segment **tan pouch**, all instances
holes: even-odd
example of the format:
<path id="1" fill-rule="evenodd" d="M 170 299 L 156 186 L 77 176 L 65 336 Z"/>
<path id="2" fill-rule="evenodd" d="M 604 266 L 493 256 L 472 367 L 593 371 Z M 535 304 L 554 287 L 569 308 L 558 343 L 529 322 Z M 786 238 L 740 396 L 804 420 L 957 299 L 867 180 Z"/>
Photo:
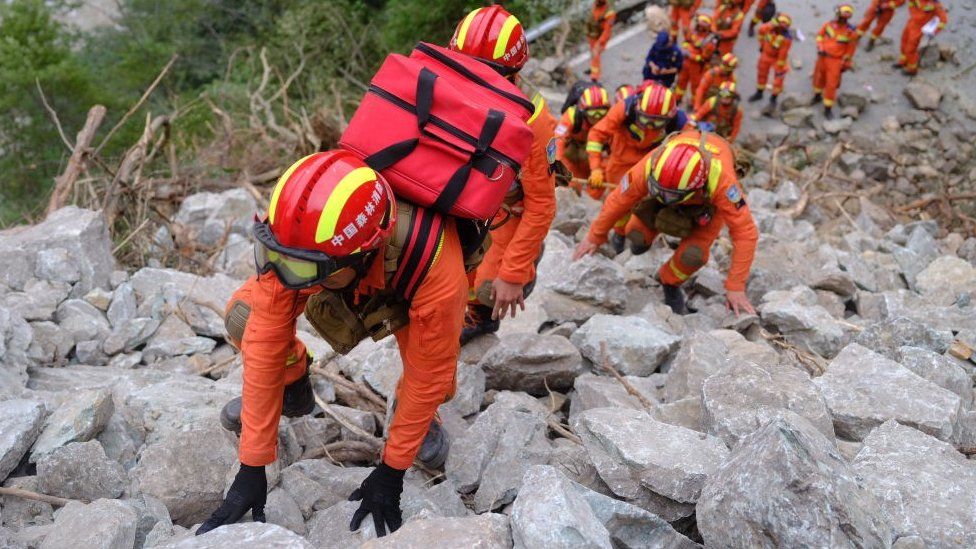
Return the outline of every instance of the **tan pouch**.
<path id="1" fill-rule="evenodd" d="M 672 236 L 682 238 L 686 238 L 692 233 L 695 224 L 693 219 L 677 209 L 667 208 L 663 208 L 657 212 L 655 220 L 654 227 L 660 232 Z"/>
<path id="2" fill-rule="evenodd" d="M 648 228 L 655 228 L 658 211 L 662 209 L 660 202 L 649 196 L 640 201 L 632 210 L 632 214 Z"/>
<path id="3" fill-rule="evenodd" d="M 356 314 L 350 309 L 341 296 L 333 292 L 324 291 L 310 297 L 307 302 L 305 313 L 307 319 L 321 337 L 328 342 L 337 353 L 346 354 L 367 336 L 367 330 Z"/>

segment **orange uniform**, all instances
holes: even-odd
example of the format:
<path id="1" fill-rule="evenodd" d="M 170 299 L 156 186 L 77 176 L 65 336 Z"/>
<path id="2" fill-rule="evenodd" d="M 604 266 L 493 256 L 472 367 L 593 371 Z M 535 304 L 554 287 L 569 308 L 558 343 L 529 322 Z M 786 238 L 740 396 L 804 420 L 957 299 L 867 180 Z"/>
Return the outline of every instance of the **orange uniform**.
<path id="1" fill-rule="evenodd" d="M 716 43 L 713 39 L 712 33 L 710 29 L 703 32 L 693 29 L 689 29 L 682 44 L 682 49 L 685 56 L 681 71 L 678 76 L 676 93 L 679 103 L 690 86 L 692 98 L 694 96 L 703 74 L 716 49 Z"/>
<path id="2" fill-rule="evenodd" d="M 717 94 L 721 85 L 726 82 L 738 83 L 734 72 L 727 73 L 720 67 L 713 67 L 706 72 L 700 81 L 695 94 L 694 106 L 696 110 L 709 98 Z"/>
<path id="3" fill-rule="evenodd" d="M 870 29 L 872 23 L 876 21 L 875 27 L 871 34 L 872 39 L 876 39 L 880 37 L 893 17 L 897 8 L 903 5 L 906 0 L 872 0 L 871 4 L 857 28 L 858 36 L 861 37 Z"/>
<path id="4" fill-rule="evenodd" d="M 730 268 L 724 287 L 730 291 L 744 291 L 758 240 L 758 232 L 735 174 L 734 156 L 730 145 L 716 134 L 707 134 L 706 147 L 712 156 L 707 186 L 704 192 L 697 193 L 682 205 L 710 205 L 714 210 L 708 223 L 697 226 L 688 237 L 683 239 L 669 261 L 660 268 L 659 276 L 663 284 L 679 286 L 707 262 L 711 246 L 724 226 L 728 226 L 733 245 Z M 648 155 L 628 172 L 625 181 L 608 196 L 599 215 L 590 227 L 588 239 L 599 244 L 605 243 L 609 232 L 616 220 L 630 212 L 639 202 L 648 196 L 648 183 L 649 165 L 652 154 Z M 642 233 L 646 243 L 652 242 L 657 233 L 632 216 L 627 226 L 627 232 L 638 231 Z M 702 134 L 695 130 L 688 130 L 671 139 L 668 144 L 688 143 L 698 146 Z"/>
<path id="5" fill-rule="evenodd" d="M 786 74 L 790 71 L 788 57 L 792 42 L 792 38 L 789 31 L 772 22 L 761 25 L 758 29 L 758 39 L 760 44 L 761 52 L 758 63 L 757 86 L 759 90 L 765 90 L 770 70 L 774 73 L 772 95 L 777 96 L 783 91 Z"/>
<path id="6" fill-rule="evenodd" d="M 923 35 L 922 30 L 925 25 L 934 18 L 939 18 L 940 22 L 936 28 L 936 34 L 942 31 L 948 23 L 947 12 L 939 0 L 908 0 L 909 18 L 903 31 L 901 41 L 901 54 L 898 63 L 904 67 L 905 71 L 911 74 L 917 73 L 920 58 L 919 47 Z"/>
<path id="7" fill-rule="evenodd" d="M 608 1 L 602 5 L 594 4 L 586 24 L 586 32 L 591 55 L 590 70 L 590 78 L 595 81 L 600 79 L 602 70 L 601 55 L 611 37 L 612 29 L 616 16 L 615 12 L 610 6 Z"/>
<path id="8" fill-rule="evenodd" d="M 723 5 L 718 8 L 713 19 L 713 32 L 718 36 L 718 51 L 720 56 L 729 53 L 733 52 L 735 45 L 745 19 L 745 13 L 740 5 L 735 4 L 731 5 Z"/>
<path id="9" fill-rule="evenodd" d="M 743 116 L 743 110 L 737 100 L 728 105 L 722 104 L 717 96 L 707 99 L 703 104 L 693 115 L 692 119 L 697 122 L 705 122 L 714 126 L 714 132 L 731 142 L 735 141 L 739 132 Z"/>
<path id="10" fill-rule="evenodd" d="M 688 33 L 692 15 L 700 8 L 701 0 L 669 0 L 671 8 L 670 15 L 671 26 L 670 31 L 673 38 L 677 38 L 679 30 Z"/>
<path id="11" fill-rule="evenodd" d="M 815 93 L 822 94 L 824 107 L 831 108 L 836 100 L 837 90 L 840 86 L 842 73 L 850 68 L 852 60 L 857 44 L 857 38 L 856 29 L 849 24 L 831 20 L 823 25 L 817 35 L 818 60 L 815 66 L 813 77 L 813 87 Z"/>
<path id="12" fill-rule="evenodd" d="M 509 283 L 525 285 L 535 279 L 535 263 L 541 252 L 543 243 L 556 212 L 555 187 L 554 180 L 550 167 L 556 158 L 557 142 L 553 136 L 557 124 L 541 95 L 536 94 L 533 100 L 536 106 L 536 111 L 528 123 L 534 134 L 531 151 L 523 167 L 521 176 L 522 198 L 508 207 L 510 213 L 502 210 L 495 219 L 496 224 L 505 222 L 491 232 L 492 244 L 475 273 L 472 287 L 476 289 L 498 277 Z"/>
<path id="13" fill-rule="evenodd" d="M 588 133 L 592 127 L 584 115 L 574 106 L 568 109 L 562 116 L 555 130 L 555 134 L 557 146 L 557 157 L 571 172 L 575 178 L 584 179 L 588 178 L 590 173 L 588 156 L 586 152 L 586 144 Z M 587 192 L 597 200 L 603 193 L 603 189 L 586 187 Z M 579 185 L 573 185 L 575 189 Z"/>
<path id="14" fill-rule="evenodd" d="M 397 403 L 382 460 L 390 467 L 403 470 L 410 467 L 438 407 L 453 395 L 460 336 L 467 293 L 467 285 L 459 239 L 452 224 L 445 228 L 440 254 L 417 290 L 409 309 L 410 324 L 395 333 L 404 367 L 397 391 Z M 305 347 L 296 336 L 296 321 L 304 311 L 308 297 L 323 289 L 319 287 L 298 291 L 285 288 L 271 271 L 251 277 L 235 293 L 230 302 L 243 301 L 250 306 L 251 312 L 245 328 L 241 346 L 244 367 L 241 416 L 242 424 L 239 459 L 245 465 L 262 466 L 272 463 L 276 458 L 278 426 L 282 408 L 284 387 L 302 377 L 305 371 Z M 384 258 L 376 256 L 358 290 L 364 295 L 375 293 L 385 287 Z"/>

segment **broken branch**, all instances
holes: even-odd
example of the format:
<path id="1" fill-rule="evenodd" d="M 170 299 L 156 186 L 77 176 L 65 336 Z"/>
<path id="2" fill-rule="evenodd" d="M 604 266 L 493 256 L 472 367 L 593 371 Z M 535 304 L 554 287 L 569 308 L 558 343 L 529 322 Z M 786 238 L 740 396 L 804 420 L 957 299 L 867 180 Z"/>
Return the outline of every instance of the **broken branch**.
<path id="1" fill-rule="evenodd" d="M 656 408 L 655 404 L 648 399 L 641 393 L 627 380 L 609 363 L 609 359 L 606 350 L 606 342 L 601 342 L 600 346 L 601 352 L 601 365 L 603 369 L 609 373 L 619 382 L 620 382 L 628 393 L 635 397 L 646 410 L 652 411 Z"/>
<path id="2" fill-rule="evenodd" d="M 0 487 L 0 495 L 5 496 L 10 496 L 25 499 L 33 500 L 47 503 L 53 506 L 62 507 L 73 501 L 79 501 L 83 503 L 88 503 L 84 501 L 68 499 L 52 496 L 14 487 Z"/>

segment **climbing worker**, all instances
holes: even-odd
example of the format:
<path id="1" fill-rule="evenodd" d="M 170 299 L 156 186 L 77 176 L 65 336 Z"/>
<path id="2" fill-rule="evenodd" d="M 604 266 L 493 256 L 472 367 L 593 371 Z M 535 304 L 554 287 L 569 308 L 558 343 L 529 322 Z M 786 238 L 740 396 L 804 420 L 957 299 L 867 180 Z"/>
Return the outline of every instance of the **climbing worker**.
<path id="1" fill-rule="evenodd" d="M 627 98 L 637 93 L 637 87 L 633 85 L 629 84 L 624 84 L 617 87 L 614 94 L 614 104 L 624 101 Z"/>
<path id="2" fill-rule="evenodd" d="M 770 21 L 776 13 L 776 8 L 774 0 L 759 0 L 754 14 L 750 21 L 748 29 L 748 37 L 754 37 L 756 26 Z M 748 7 L 743 11 L 748 15 Z"/>
<path id="3" fill-rule="evenodd" d="M 760 54 L 757 71 L 757 91 L 748 98 L 749 102 L 755 102 L 761 100 L 765 91 L 770 71 L 773 70 L 773 83 L 770 100 L 770 109 L 776 107 L 778 95 L 783 92 L 785 77 L 789 70 L 789 54 L 792 43 L 792 36 L 791 32 L 792 20 L 790 16 L 784 13 L 779 13 L 773 19 L 759 27 L 758 40 L 760 44 Z"/>
<path id="4" fill-rule="evenodd" d="M 729 143 L 715 134 L 689 129 L 670 137 L 631 168 L 618 186 L 610 193 L 587 235 L 574 251 L 574 260 L 595 252 L 608 238 L 608 234 L 618 219 L 632 212 L 625 231 L 634 253 L 642 253 L 648 249 L 657 235 L 662 233 L 678 237 L 681 241 L 670 260 L 659 269 L 658 276 L 663 286 L 665 303 L 677 314 L 687 314 L 685 298 L 680 286 L 708 261 L 710 249 L 724 226 L 728 226 L 732 243 L 731 264 L 725 284 L 727 307 L 737 314 L 755 312 L 744 291 L 758 240 L 757 229 L 736 176 L 733 150 Z"/>
<path id="5" fill-rule="evenodd" d="M 693 14 L 700 8 L 702 0 L 668 0 L 671 7 L 670 14 L 670 36 L 673 41 L 677 41 L 679 31 L 687 33 L 691 23 Z"/>
<path id="6" fill-rule="evenodd" d="M 869 52 L 873 50 L 878 40 L 894 16 L 896 11 L 900 6 L 904 5 L 906 0 L 872 0 L 871 4 L 865 13 L 860 23 L 857 27 L 858 40 L 870 30 L 872 23 L 876 23 L 873 31 L 872 31 L 867 44 L 865 50 Z"/>
<path id="7" fill-rule="evenodd" d="M 689 31 L 685 33 L 682 45 L 684 60 L 681 71 L 677 80 L 677 86 L 675 92 L 679 104 L 690 87 L 692 100 L 693 100 L 701 79 L 715 52 L 717 43 L 712 32 L 712 17 L 706 13 L 698 12 Z"/>
<path id="8" fill-rule="evenodd" d="M 654 81 L 668 88 L 672 87 L 677 76 L 681 69 L 683 61 L 683 55 L 681 49 L 677 47 L 673 38 L 667 31 L 659 31 L 655 42 L 647 53 L 643 69 L 643 78 L 645 82 Z"/>
<path id="9" fill-rule="evenodd" d="M 438 406 L 453 394 L 467 284 L 459 236 L 452 218 L 438 224 L 412 223 L 414 217 L 426 219 L 430 212 L 397 202 L 384 178 L 347 150 L 311 154 L 295 163 L 282 175 L 273 191 L 267 216 L 254 223 L 256 274 L 250 278 L 232 295 L 225 319 L 229 340 L 241 350 L 244 365 L 242 398 L 230 401 L 221 414 L 222 423 L 236 422 L 240 432 L 239 458 L 241 466 L 221 506 L 197 531 L 197 535 L 237 520 L 250 509 L 255 520 L 263 521 L 267 487 L 264 467 L 276 460 L 280 415 L 295 417 L 312 412 L 314 397 L 309 379 L 310 355 L 296 335 L 296 321 L 303 313 L 334 349 L 347 351 L 362 337 L 376 330 L 394 331 L 404 367 L 382 460 L 353 495 L 364 502 L 353 518 L 353 529 L 371 512 L 379 535 L 397 529 L 401 523 L 399 504 L 404 474 L 420 451 Z M 441 246 L 408 304 L 401 305 L 388 285 L 389 271 L 406 242 L 418 245 L 433 240 Z M 362 318 L 373 320 L 366 327 Z"/>
<path id="10" fill-rule="evenodd" d="M 522 167 L 521 175 L 506 197 L 504 205 L 493 221 L 491 245 L 477 271 L 468 275 L 471 285 L 465 323 L 460 340 L 462 344 L 480 334 L 497 331 L 501 320 L 509 314 L 514 317 L 518 307 L 525 308 L 524 300 L 534 286 L 536 265 L 542 254 L 544 241 L 556 212 L 555 185 L 553 170 L 557 155 L 557 142 L 554 134 L 557 124 L 541 94 L 534 90 L 529 94 L 536 109 L 528 123 L 534 134 L 529 157 Z M 519 59 L 493 58 L 494 53 L 508 45 L 501 42 L 510 28 L 510 42 L 517 37 L 524 37 L 524 31 L 517 19 L 499 5 L 474 10 L 460 22 L 450 48 L 474 57 L 489 60 L 501 67 L 512 81 L 518 83 L 518 72 L 528 59 L 527 55 Z M 463 45 L 459 38 L 465 30 Z"/>
<path id="11" fill-rule="evenodd" d="M 576 179 L 586 180 L 590 173 L 589 163 L 586 147 L 587 136 L 591 128 L 606 116 L 611 106 L 608 90 L 598 85 L 593 85 L 582 93 L 576 105 L 568 109 L 562 116 L 555 130 L 555 135 L 557 142 L 557 159 L 565 165 Z M 604 192 L 603 188 L 592 189 L 587 186 L 587 192 L 596 199 L 600 198 Z M 571 184 L 577 191 L 581 191 L 580 184 Z"/>
<path id="12" fill-rule="evenodd" d="M 738 58 L 733 54 L 729 53 L 722 56 L 717 66 L 713 67 L 704 73 L 700 81 L 696 91 L 693 105 L 696 110 L 709 98 L 717 94 L 722 83 L 727 82 L 737 83 L 737 79 L 735 75 L 735 70 L 738 64 Z"/>
<path id="13" fill-rule="evenodd" d="M 948 23 L 947 11 L 939 0 L 908 0 L 909 12 L 909 18 L 902 33 L 900 55 L 899 60 L 894 66 L 903 70 L 904 74 L 911 76 L 917 74 L 920 58 L 919 45 L 924 33 L 924 27 L 937 17 L 939 21 L 931 35 L 933 37 L 942 31 Z"/>
<path id="14" fill-rule="evenodd" d="M 671 90 L 653 82 L 642 92 L 614 105 L 605 117 L 592 128 L 588 134 L 586 150 L 589 156 L 590 174 L 588 186 L 594 189 L 604 190 L 607 184 L 616 185 L 630 168 L 669 134 L 684 128 L 688 121 L 687 115 L 678 107 L 676 97 Z M 614 235 L 613 246 L 621 252 L 624 244 L 623 224 L 626 220 L 622 220 Z"/>
<path id="15" fill-rule="evenodd" d="M 721 85 L 717 95 L 707 100 L 691 117 L 692 122 L 702 131 L 713 131 L 731 143 L 735 141 L 740 130 L 743 114 L 743 110 L 740 104 L 740 98 L 735 82 L 726 82 Z"/>
<path id="16" fill-rule="evenodd" d="M 597 83 L 601 77 L 601 57 L 612 35 L 612 28 L 617 14 L 607 0 L 595 0 L 586 23 L 586 34 L 590 51 L 590 61 L 589 78 Z"/>
<path id="17" fill-rule="evenodd" d="M 857 45 L 857 30 L 848 22 L 854 13 L 854 8 L 848 3 L 837 5 L 835 12 L 836 18 L 823 24 L 816 37 L 818 56 L 813 75 L 814 96 L 812 104 L 823 101 L 825 118 L 829 119 L 833 118 L 832 108 L 835 102 L 838 89 L 841 83 L 842 73 L 852 68 L 852 61 Z"/>
<path id="18" fill-rule="evenodd" d="M 733 52 L 737 40 L 741 31 L 745 16 L 743 9 L 743 5 L 736 0 L 720 0 L 719 6 L 713 17 L 713 32 L 717 37 L 718 43 L 717 48 L 720 55 L 728 54 Z"/>

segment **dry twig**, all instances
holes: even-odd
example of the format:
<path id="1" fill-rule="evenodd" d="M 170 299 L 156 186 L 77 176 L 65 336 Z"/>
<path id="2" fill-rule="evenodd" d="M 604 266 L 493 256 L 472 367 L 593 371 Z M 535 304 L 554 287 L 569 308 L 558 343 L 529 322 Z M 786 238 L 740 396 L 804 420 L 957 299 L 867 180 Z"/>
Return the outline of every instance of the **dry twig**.
<path id="1" fill-rule="evenodd" d="M 641 393 L 610 364 L 606 348 L 606 342 L 601 342 L 600 346 L 601 352 L 601 367 L 615 378 L 619 382 L 620 382 L 628 393 L 635 397 L 646 410 L 652 411 L 656 408 L 655 404 L 648 399 Z"/>
<path id="2" fill-rule="evenodd" d="M 106 108 L 101 105 L 95 105 L 89 110 L 85 124 L 77 135 L 73 151 L 64 172 L 56 179 L 56 183 L 49 200 L 47 211 L 48 215 L 63 206 L 68 198 L 72 193 L 75 182 L 86 168 L 87 159 L 91 157 L 90 146 L 96 132 L 106 114 Z"/>
<path id="3" fill-rule="evenodd" d="M 24 489 L 12 487 L 0 487 L 0 496 L 10 496 L 25 499 L 33 500 L 47 503 L 57 507 L 62 507 L 73 501 L 80 501 L 86 503 L 86 501 L 67 499 L 48 495 Z"/>

